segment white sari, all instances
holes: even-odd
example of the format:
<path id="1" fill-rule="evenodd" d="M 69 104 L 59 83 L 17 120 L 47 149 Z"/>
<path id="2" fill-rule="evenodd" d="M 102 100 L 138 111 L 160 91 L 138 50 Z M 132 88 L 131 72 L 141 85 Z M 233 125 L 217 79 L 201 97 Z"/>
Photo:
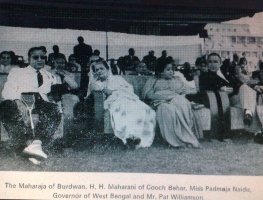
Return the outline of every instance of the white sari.
<path id="1" fill-rule="evenodd" d="M 138 138 L 142 140 L 135 148 L 146 147 L 150 147 L 153 142 L 155 134 L 155 111 L 143 102 L 139 100 L 139 97 L 133 93 L 133 87 L 126 81 L 120 76 L 114 76 L 111 74 L 109 74 L 107 79 L 102 82 L 93 77 L 90 77 L 90 82 L 88 94 L 94 90 L 99 90 L 108 89 L 113 91 L 111 95 L 104 101 L 104 108 L 109 110 L 111 118 L 111 124 L 114 131 L 115 136 L 122 140 L 126 145 L 126 139 L 130 138 L 134 139 Z"/>

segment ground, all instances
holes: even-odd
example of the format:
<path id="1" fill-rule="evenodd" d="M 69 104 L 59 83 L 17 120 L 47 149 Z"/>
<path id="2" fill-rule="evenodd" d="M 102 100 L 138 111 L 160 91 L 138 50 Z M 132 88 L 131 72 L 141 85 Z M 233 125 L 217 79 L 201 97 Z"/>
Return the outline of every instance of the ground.
<path id="1" fill-rule="evenodd" d="M 49 152 L 49 156 L 47 160 L 40 165 L 33 165 L 25 158 L 17 155 L 8 148 L 8 142 L 0 142 L 0 171 L 37 171 L 60 172 L 119 172 L 142 173 L 186 174 L 207 175 L 242 175 L 263 176 L 263 171 L 260 167 L 263 166 L 263 146 L 259 144 L 254 143 L 253 137 L 245 134 L 235 133 L 235 136 L 225 142 L 220 142 L 216 140 L 212 141 L 205 140 L 201 141 L 202 149 L 191 149 L 187 148 L 177 149 L 169 146 L 158 134 L 154 143 L 150 148 L 136 149 L 138 150 L 125 149 L 122 143 L 111 135 L 98 135 L 93 133 L 88 135 L 75 137 L 70 139 L 71 146 L 66 145 L 61 149 L 56 150 Z"/>

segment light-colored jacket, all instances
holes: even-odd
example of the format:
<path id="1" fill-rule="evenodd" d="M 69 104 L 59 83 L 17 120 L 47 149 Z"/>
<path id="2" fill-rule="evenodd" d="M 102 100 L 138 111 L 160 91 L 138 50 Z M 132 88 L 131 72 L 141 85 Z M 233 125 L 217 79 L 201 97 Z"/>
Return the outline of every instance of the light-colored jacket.
<path id="1" fill-rule="evenodd" d="M 26 92 L 38 92 L 45 101 L 49 101 L 47 95 L 50 91 L 51 89 L 51 85 L 56 84 L 57 82 L 55 77 L 49 72 L 44 69 L 41 69 L 40 72 L 42 74 L 43 78 L 43 83 L 39 88 L 38 86 L 37 73 L 36 71 L 33 67 L 29 66 L 25 68 L 12 68 L 7 78 L 7 82 L 5 84 L 2 92 L 2 96 L 4 100 L 10 100 L 21 99 L 21 93 Z"/>

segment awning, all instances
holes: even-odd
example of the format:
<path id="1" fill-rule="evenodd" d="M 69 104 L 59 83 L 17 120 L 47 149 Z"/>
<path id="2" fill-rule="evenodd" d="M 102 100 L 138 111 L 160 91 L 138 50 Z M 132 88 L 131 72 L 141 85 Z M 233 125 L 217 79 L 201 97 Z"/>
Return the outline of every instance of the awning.
<path id="1" fill-rule="evenodd" d="M 248 2 L 244 0 L 237 0 L 233 1 L 227 0 L 214 1 L 202 0 L 167 1 L 155 0 L 129 0 L 124 2 L 119 0 L 98 0 L 94 1 L 76 0 L 66 0 L 62 1 L 56 0 L 40 0 L 36 1 L 32 0 L 0 0 L 0 25 L 4 26 L 45 28 L 90 30 L 105 31 L 151 35 L 196 35 L 202 31 L 206 23 L 210 23 L 221 22 L 240 18 L 246 16 L 253 16 L 255 13 L 263 11 L 263 4 L 256 0 L 251 0 Z"/>

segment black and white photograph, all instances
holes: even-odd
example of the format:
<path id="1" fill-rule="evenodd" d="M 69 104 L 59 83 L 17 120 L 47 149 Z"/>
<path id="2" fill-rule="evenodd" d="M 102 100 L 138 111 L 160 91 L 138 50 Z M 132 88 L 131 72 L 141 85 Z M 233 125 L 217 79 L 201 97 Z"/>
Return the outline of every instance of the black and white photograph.
<path id="1" fill-rule="evenodd" d="M 191 179 L 206 177 L 255 178 L 257 184 L 263 186 L 262 175 L 263 158 L 263 3 L 257 0 L 245 1 L 227 1 L 187 0 L 183 1 L 115 0 L 37 0 L 12 1 L 0 0 L 0 167 L 1 177 L 13 173 L 48 175 L 66 174 L 70 173 L 102 177 L 117 173 L 137 178 L 141 175 L 151 176 L 155 179 L 178 175 L 185 175 Z M 67 196 L 51 192 L 49 199 L 69 198 L 79 199 L 211 199 L 200 194 L 195 196 L 199 191 L 223 195 L 218 199 L 244 199 L 259 199 L 259 190 L 253 190 L 242 181 L 241 187 L 227 184 L 211 185 L 169 186 L 161 183 L 157 186 L 147 184 L 139 186 L 140 180 L 137 185 L 106 183 L 105 188 L 111 190 L 139 190 L 145 187 L 149 191 L 164 190 L 163 194 L 154 195 L 150 194 L 133 195 L 132 191 L 125 195 L 98 194 L 91 193 L 80 196 Z M 15 198 L 8 193 L 15 188 L 23 189 L 41 186 L 35 184 L 0 182 L 0 188 L 6 190 L 2 199 Z M 46 189 L 71 189 L 75 187 L 78 191 L 94 189 L 92 185 L 64 185 L 62 181 Z M 29 194 L 24 199 L 38 198 Z M 172 196 L 171 191 L 182 192 Z M 97 191 L 104 188 L 99 184 Z"/>

